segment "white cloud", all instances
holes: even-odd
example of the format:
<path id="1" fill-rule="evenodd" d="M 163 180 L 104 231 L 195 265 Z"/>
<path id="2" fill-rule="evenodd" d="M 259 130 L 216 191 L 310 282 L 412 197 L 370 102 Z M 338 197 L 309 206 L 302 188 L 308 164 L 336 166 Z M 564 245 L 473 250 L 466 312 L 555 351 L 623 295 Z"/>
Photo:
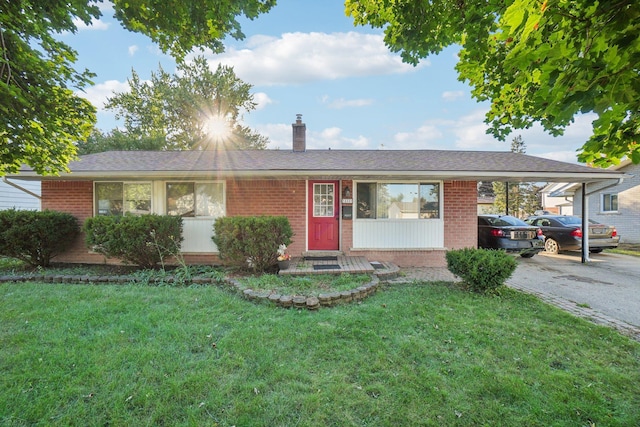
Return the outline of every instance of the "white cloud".
<path id="1" fill-rule="evenodd" d="M 425 144 L 434 142 L 440 140 L 443 136 L 442 132 L 435 123 L 427 122 L 415 130 L 410 132 L 399 132 L 394 135 L 394 148 L 401 149 L 425 149 Z"/>
<path id="2" fill-rule="evenodd" d="M 128 50 L 129 56 L 134 56 L 134 55 L 139 49 L 140 48 L 136 45 L 132 45 L 128 47 Z"/>
<path id="3" fill-rule="evenodd" d="M 311 131 L 307 128 L 306 139 L 306 145 L 307 149 L 364 149 L 369 148 L 370 140 L 364 136 L 360 135 L 355 138 L 344 136 L 342 128 L 336 127 L 330 127 L 319 131 Z M 290 124 L 269 124 L 267 125 L 258 125 L 254 127 L 259 133 L 268 137 L 270 141 L 268 145 L 268 149 L 275 149 L 288 150 L 292 149 L 292 128 Z"/>
<path id="4" fill-rule="evenodd" d="M 83 92 L 77 92 L 77 95 L 85 98 L 91 102 L 99 110 L 103 110 L 107 98 L 113 96 L 114 92 L 123 92 L 131 90 L 127 82 L 122 82 L 115 80 L 109 80 L 102 83 L 100 83 L 88 88 Z"/>
<path id="5" fill-rule="evenodd" d="M 76 18 L 72 20 L 75 26 L 76 26 L 78 31 L 91 30 L 100 30 L 98 31 L 107 30 L 111 24 L 106 22 L 99 19 L 92 18 L 91 23 L 88 25 L 84 23 L 80 18 Z"/>
<path id="6" fill-rule="evenodd" d="M 255 111 L 264 109 L 267 105 L 272 104 L 273 104 L 273 101 L 266 93 L 262 92 L 258 92 L 253 94 L 253 99 L 256 104 L 256 106 Z"/>
<path id="7" fill-rule="evenodd" d="M 361 107 L 371 105 L 374 103 L 374 99 L 354 99 L 348 100 L 343 98 L 339 98 L 334 100 L 330 100 L 329 96 L 325 96 L 321 99 L 323 103 L 327 104 L 328 107 L 332 109 L 340 109 L 352 107 Z"/>
<path id="8" fill-rule="evenodd" d="M 446 101 L 454 101 L 464 96 L 464 91 L 446 91 L 442 93 L 442 98 Z"/>
<path id="9" fill-rule="evenodd" d="M 400 56 L 392 54 L 384 44 L 382 35 L 352 32 L 327 34 L 318 32 L 306 33 L 283 33 L 280 37 L 271 37 L 262 35 L 250 37 L 242 49 L 228 47 L 226 52 L 218 55 L 209 55 L 211 64 L 215 67 L 218 63 L 233 66 L 236 73 L 240 78 L 255 85 L 274 85 L 297 84 L 323 80 L 332 80 L 351 77 L 364 76 L 401 74 L 410 72 L 429 65 L 429 61 L 424 61 L 416 67 L 403 63 Z"/>

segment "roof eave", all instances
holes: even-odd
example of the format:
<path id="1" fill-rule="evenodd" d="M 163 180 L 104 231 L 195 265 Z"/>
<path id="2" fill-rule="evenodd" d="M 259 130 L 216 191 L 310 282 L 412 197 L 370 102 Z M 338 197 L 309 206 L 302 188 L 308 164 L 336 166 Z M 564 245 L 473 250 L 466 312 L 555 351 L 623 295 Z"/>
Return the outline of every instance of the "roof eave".
<path id="1" fill-rule="evenodd" d="M 368 177 L 428 178 L 446 180 L 486 181 L 490 180 L 499 181 L 572 182 L 594 182 L 612 179 L 628 178 L 632 176 L 620 172 L 601 170 L 590 172 L 542 172 L 530 171 L 524 172 L 502 171 L 453 171 L 445 170 L 421 171 L 399 170 L 257 170 L 169 171 L 105 171 L 98 174 L 94 171 L 77 171 L 70 173 L 64 173 L 57 176 L 42 176 L 30 171 L 10 176 L 14 179 L 35 180 L 94 180 L 144 178 L 148 179 L 183 178 L 197 178 L 201 177 L 221 179 L 228 178 L 239 178 L 264 177 L 268 178 L 325 176 Z"/>

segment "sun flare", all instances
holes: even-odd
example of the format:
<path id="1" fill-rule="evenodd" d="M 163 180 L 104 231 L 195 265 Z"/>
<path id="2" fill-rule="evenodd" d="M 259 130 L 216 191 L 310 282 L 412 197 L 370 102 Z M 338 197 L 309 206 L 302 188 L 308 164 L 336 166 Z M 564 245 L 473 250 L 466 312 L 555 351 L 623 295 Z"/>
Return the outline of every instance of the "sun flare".
<path id="1" fill-rule="evenodd" d="M 213 139 L 211 140 L 220 141 L 225 140 L 229 138 L 231 134 L 231 129 L 230 125 L 228 121 L 225 117 L 218 115 L 212 115 L 207 117 L 204 126 L 204 131 L 207 137 Z"/>

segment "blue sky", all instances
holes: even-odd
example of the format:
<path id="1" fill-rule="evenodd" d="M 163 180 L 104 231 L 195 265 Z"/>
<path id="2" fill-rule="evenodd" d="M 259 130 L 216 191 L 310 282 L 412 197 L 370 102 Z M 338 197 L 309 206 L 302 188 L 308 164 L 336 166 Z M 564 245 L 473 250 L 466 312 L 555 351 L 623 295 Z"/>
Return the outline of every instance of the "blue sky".
<path id="1" fill-rule="evenodd" d="M 270 138 L 269 148 L 291 148 L 293 122 L 299 112 L 307 126 L 307 147 L 319 149 L 443 149 L 509 151 L 511 138 L 501 142 L 486 134 L 483 120 L 489 104 L 477 102 L 471 98 L 469 86 L 457 80 L 455 46 L 424 60 L 416 67 L 403 63 L 398 55 L 391 53 L 384 45 L 381 29 L 354 26 L 351 18 L 345 17 L 343 0 L 279 0 L 272 11 L 253 20 L 242 20 L 242 29 L 246 36 L 243 41 L 227 40 L 225 53 L 214 55 L 210 52 L 195 52 L 190 56 L 204 54 L 214 70 L 219 63 L 233 66 L 237 76 L 253 86 L 254 99 L 258 104 L 257 109 L 244 114 L 244 123 Z M 83 93 L 98 109 L 98 128 L 107 131 L 119 125 L 113 114 L 102 109 L 104 100 L 115 92 L 126 91 L 132 68 L 145 80 L 161 65 L 168 72 L 175 72 L 175 61 L 163 53 L 145 36 L 125 31 L 112 16 L 114 12 L 106 1 L 101 19 L 88 26 L 80 25 L 77 34 L 62 34 L 63 40 L 77 50 L 79 55 L 78 68 L 87 68 L 98 75 L 93 79 L 95 84 Z M 563 137 L 551 137 L 538 126 L 528 130 L 517 131 L 511 136 L 522 135 L 528 154 L 576 163 L 576 151 L 589 138 L 593 116 L 579 116 Z"/>

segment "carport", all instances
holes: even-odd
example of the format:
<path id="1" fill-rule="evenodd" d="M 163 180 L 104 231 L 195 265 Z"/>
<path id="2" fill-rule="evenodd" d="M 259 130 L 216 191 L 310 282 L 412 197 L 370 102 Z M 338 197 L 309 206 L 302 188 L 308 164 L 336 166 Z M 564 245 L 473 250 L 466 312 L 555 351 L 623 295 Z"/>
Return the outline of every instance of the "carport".
<path id="1" fill-rule="evenodd" d="M 577 186 L 581 186 L 581 211 L 580 216 L 582 220 L 582 230 L 589 230 L 588 226 L 589 222 L 588 196 L 605 190 L 621 183 L 626 178 L 632 177 L 630 175 L 620 172 L 604 169 L 597 169 L 593 168 L 593 175 L 589 172 L 577 173 L 567 173 L 563 171 L 542 173 L 532 173 L 531 177 L 516 174 L 506 178 L 493 180 L 505 182 L 506 194 L 506 209 L 505 213 L 509 215 L 509 183 L 536 182 L 551 182 L 574 183 L 562 188 L 562 191 L 551 194 L 555 197 L 569 195 L 566 191 Z M 581 262 L 586 263 L 590 261 L 589 256 L 589 239 L 583 239 Z M 588 237 L 588 231 L 583 231 L 584 235 Z M 569 194 L 573 195 L 573 191 Z"/>

